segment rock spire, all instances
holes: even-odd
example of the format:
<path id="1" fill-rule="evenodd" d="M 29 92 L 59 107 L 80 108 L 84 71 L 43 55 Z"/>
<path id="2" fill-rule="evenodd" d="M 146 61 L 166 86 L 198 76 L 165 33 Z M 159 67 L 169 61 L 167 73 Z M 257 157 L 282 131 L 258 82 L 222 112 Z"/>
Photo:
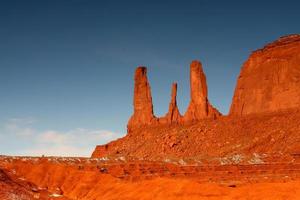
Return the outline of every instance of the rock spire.
<path id="1" fill-rule="evenodd" d="M 156 120 L 156 119 L 153 113 L 153 108 L 151 90 L 147 77 L 147 68 L 142 66 L 143 67 L 138 67 L 135 72 L 134 83 L 134 101 L 133 99 L 134 112 L 128 123 L 128 130 L 129 130 L 135 127 L 139 127 L 140 126 L 153 124 Z"/>
<path id="2" fill-rule="evenodd" d="M 211 106 L 208 100 L 208 93 L 207 88 L 206 77 L 203 71 L 201 62 L 197 61 L 193 61 L 190 66 L 190 92 L 191 98 L 190 103 L 186 112 L 184 116 L 184 121 L 197 121 L 204 118 L 221 116 L 220 115 L 220 114 L 216 109 Z"/>
<path id="3" fill-rule="evenodd" d="M 172 85 L 171 96 L 171 100 L 170 100 L 168 112 L 165 117 L 160 118 L 159 120 L 161 123 L 172 124 L 177 124 L 181 122 L 182 121 L 182 117 L 179 111 L 177 104 L 177 83 L 173 83 Z"/>
<path id="4" fill-rule="evenodd" d="M 191 100 L 187 111 L 183 117 L 181 115 L 177 106 L 177 83 L 172 83 L 171 101 L 170 101 L 168 113 L 163 117 L 159 118 L 155 117 L 153 112 L 153 108 L 151 92 L 150 86 L 147 77 L 147 67 L 138 67 L 135 72 L 134 85 L 134 99 L 133 104 L 134 108 L 134 112 L 129 121 L 127 127 L 129 133 L 134 129 L 147 126 L 154 126 L 168 124 L 181 124 L 187 122 L 193 122 L 198 121 L 205 118 L 215 118 L 221 115 L 214 107 L 212 107 L 208 100 L 207 93 L 207 87 L 205 74 L 204 74 L 201 63 L 198 61 L 193 61 L 190 66 L 190 78 L 191 96 Z"/>

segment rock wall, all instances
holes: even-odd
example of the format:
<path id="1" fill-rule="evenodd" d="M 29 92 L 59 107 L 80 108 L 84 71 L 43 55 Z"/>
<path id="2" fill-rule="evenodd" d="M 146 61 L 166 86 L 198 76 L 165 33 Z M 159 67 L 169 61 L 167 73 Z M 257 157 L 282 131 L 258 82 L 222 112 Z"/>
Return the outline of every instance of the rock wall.
<path id="1" fill-rule="evenodd" d="M 281 38 L 252 53 L 249 58 L 244 64 L 238 79 L 230 111 L 230 115 L 239 116 L 255 113 L 260 113 L 271 112 L 300 107 L 300 35 L 290 35 Z"/>

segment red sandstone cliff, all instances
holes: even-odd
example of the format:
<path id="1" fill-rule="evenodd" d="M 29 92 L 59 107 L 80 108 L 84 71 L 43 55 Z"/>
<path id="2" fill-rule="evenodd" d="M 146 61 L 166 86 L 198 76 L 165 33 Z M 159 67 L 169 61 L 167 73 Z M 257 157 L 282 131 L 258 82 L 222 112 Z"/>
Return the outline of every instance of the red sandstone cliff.
<path id="1" fill-rule="evenodd" d="M 230 111 L 230 115 L 245 115 L 255 113 L 271 112 L 276 111 L 293 108 L 300 108 L 300 35 L 291 35 L 289 36 L 282 37 L 275 41 L 267 45 L 262 49 L 253 52 L 243 66 L 239 77 L 237 83 Z"/>

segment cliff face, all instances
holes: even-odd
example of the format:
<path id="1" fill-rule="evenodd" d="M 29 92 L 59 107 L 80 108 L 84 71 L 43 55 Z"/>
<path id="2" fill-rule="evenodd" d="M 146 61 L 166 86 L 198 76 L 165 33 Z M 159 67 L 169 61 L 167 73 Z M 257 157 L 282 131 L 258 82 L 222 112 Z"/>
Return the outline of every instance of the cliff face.
<path id="1" fill-rule="evenodd" d="M 207 89 L 206 78 L 202 68 L 202 64 L 198 61 L 193 61 L 190 66 L 190 78 L 191 96 L 191 100 L 187 111 L 183 118 L 178 110 L 176 97 L 177 93 L 177 82 L 172 85 L 171 101 L 170 101 L 168 113 L 163 117 L 157 118 L 153 113 L 153 107 L 150 86 L 147 77 L 147 67 L 139 67 L 136 69 L 134 81 L 134 99 L 133 104 L 134 108 L 134 112 L 129 121 L 127 126 L 128 128 L 128 132 L 141 127 L 174 124 L 183 124 L 187 122 L 193 122 L 198 121 L 205 118 L 215 118 L 221 115 L 214 107 L 212 107 L 208 100 L 207 93 Z"/>
<path id="2" fill-rule="evenodd" d="M 300 35 L 291 35 L 289 36 L 282 37 L 259 50 L 253 52 L 243 66 L 239 77 L 237 83 L 230 111 L 230 115 L 240 116 L 255 113 L 271 112 L 293 108 L 300 108 Z"/>

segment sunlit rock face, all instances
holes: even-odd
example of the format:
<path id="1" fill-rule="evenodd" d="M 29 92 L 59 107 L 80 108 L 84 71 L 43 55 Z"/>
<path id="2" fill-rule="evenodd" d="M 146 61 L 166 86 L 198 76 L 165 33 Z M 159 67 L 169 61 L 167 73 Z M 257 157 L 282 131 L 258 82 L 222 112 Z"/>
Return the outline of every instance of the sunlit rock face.
<path id="1" fill-rule="evenodd" d="M 207 89 L 206 78 L 202 68 L 202 64 L 198 61 L 193 61 L 190 66 L 190 77 L 191 99 L 188 109 L 184 116 L 181 115 L 177 106 L 177 102 L 176 98 L 177 94 L 177 83 L 173 83 L 171 93 L 171 99 L 168 112 L 165 116 L 159 118 L 154 115 L 153 110 L 153 106 L 150 85 L 148 81 L 147 74 L 147 67 L 138 67 L 135 72 L 134 83 L 134 98 L 133 102 L 134 112 L 129 121 L 127 127 L 129 132 L 137 128 L 149 126 L 167 125 L 176 124 L 181 124 L 198 121 L 205 118 L 215 118 L 221 115 L 213 106 L 209 103 L 207 95 L 208 94 Z"/>
<path id="2" fill-rule="evenodd" d="M 134 98 L 133 102 L 134 112 L 129 121 L 127 126 L 129 131 L 134 128 L 136 127 L 153 124 L 157 121 L 153 113 L 153 108 L 151 90 L 147 77 L 147 68 L 145 67 L 138 67 L 135 72 L 134 83 Z"/>
<path id="3" fill-rule="evenodd" d="M 271 112 L 293 108 L 300 108 L 300 34 L 297 35 L 291 35 L 282 37 L 275 41 L 267 45 L 263 48 L 253 52 L 243 66 L 240 74 L 237 83 L 230 111 L 230 115 L 245 115 L 255 113 Z"/>
<path id="4" fill-rule="evenodd" d="M 200 120 L 204 118 L 212 117 L 216 117 L 221 115 L 216 109 L 211 106 L 208 100 L 208 92 L 207 88 L 206 77 L 203 71 L 201 62 L 197 61 L 193 61 L 190 66 L 190 84 L 191 98 L 190 103 L 186 112 L 184 116 L 184 121 L 188 122 L 189 121 L 196 121 Z"/>

